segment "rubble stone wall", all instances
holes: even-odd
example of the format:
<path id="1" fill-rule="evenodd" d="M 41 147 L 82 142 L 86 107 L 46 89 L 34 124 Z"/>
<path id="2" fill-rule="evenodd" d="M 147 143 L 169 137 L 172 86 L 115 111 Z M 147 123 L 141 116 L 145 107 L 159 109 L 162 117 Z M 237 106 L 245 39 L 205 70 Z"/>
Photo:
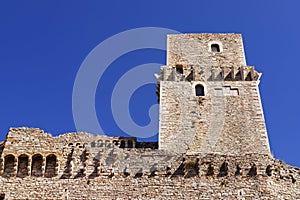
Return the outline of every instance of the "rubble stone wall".
<path id="1" fill-rule="evenodd" d="M 201 154 L 212 153 L 231 155 L 241 155 L 251 153 L 270 154 L 269 145 L 261 101 L 258 87 L 261 74 L 255 70 L 253 66 L 247 66 L 245 60 L 242 38 L 240 34 L 176 34 L 168 36 L 168 40 L 167 65 L 161 67 L 161 72 L 157 76 L 157 92 L 159 97 L 160 107 L 159 116 L 160 120 L 159 125 L 159 149 L 175 153 Z M 201 94 L 197 94 L 197 88 L 203 90 Z M 213 44 L 217 45 L 217 49 L 213 50 Z"/>
<path id="2" fill-rule="evenodd" d="M 244 48 L 241 34 L 169 34 L 167 40 L 167 66 L 174 66 L 178 64 L 187 65 L 191 65 L 207 67 L 216 66 L 246 66 L 245 54 L 244 53 Z M 221 49 L 219 53 L 211 52 L 210 46 L 214 43 L 218 43 Z"/>
<path id="3" fill-rule="evenodd" d="M 251 153 L 269 154 L 269 147 L 264 118 L 257 85 L 254 81 L 239 81 L 227 83 L 217 82 L 207 82 L 206 87 L 207 93 L 203 96 L 199 97 L 195 95 L 193 83 L 184 81 L 180 82 L 166 81 L 160 81 L 160 101 L 161 105 L 168 105 L 160 107 L 160 123 L 159 148 L 177 153 L 182 153 L 187 151 L 191 154 L 204 153 L 216 153 L 232 155 Z M 237 90 L 237 96 L 232 94 L 224 95 L 225 90 Z M 215 95 L 218 90 L 223 90 L 222 95 Z"/>
<path id="4" fill-rule="evenodd" d="M 167 66 L 162 66 L 160 73 L 156 75 L 158 80 L 157 89 L 160 105 L 159 150 L 156 143 L 139 142 L 134 138 L 98 136 L 83 132 L 62 134 L 55 137 L 37 128 L 10 128 L 5 140 L 0 145 L 0 199 L 157 199 L 300 199 L 300 169 L 285 164 L 273 158 L 270 152 L 258 86 L 261 74 L 246 64 L 241 34 L 181 34 L 168 36 Z"/>
<path id="5" fill-rule="evenodd" d="M 109 141 L 117 139 L 103 136 L 96 136 L 86 133 L 71 133 L 53 137 L 38 129 L 22 128 L 18 129 L 11 129 L 2 145 L 0 187 L 0 198 L 11 199 L 208 199 L 300 199 L 300 170 L 275 159 L 268 155 L 258 154 L 234 155 L 208 154 L 202 155 L 170 154 L 166 151 L 148 149 L 122 148 L 112 143 L 99 143 L 100 139 Z M 39 141 L 46 137 L 50 145 L 38 149 L 31 148 L 29 152 L 19 151 L 20 146 L 30 134 L 33 141 Z M 7 176 L 3 167 L 8 167 L 15 172 Z M 59 149 L 59 144 L 67 144 Z M 9 145 L 6 150 L 6 141 Z M 96 146 L 94 142 L 98 142 Z"/>

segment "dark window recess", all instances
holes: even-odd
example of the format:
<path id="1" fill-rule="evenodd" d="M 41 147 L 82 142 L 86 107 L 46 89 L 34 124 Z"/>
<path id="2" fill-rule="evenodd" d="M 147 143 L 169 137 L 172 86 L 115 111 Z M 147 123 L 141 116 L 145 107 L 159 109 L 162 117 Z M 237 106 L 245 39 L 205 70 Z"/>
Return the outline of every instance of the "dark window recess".
<path id="1" fill-rule="evenodd" d="M 181 65 L 176 65 L 176 72 L 180 74 L 183 74 L 183 66 Z"/>
<path id="2" fill-rule="evenodd" d="M 52 154 L 46 157 L 45 177 L 50 178 L 56 176 L 56 175 L 57 159 L 55 155 Z"/>
<path id="3" fill-rule="evenodd" d="M 268 165 L 266 169 L 266 174 L 269 176 L 273 175 L 272 174 L 272 169 L 270 165 Z"/>
<path id="4" fill-rule="evenodd" d="M 31 174 L 33 176 L 37 177 L 41 177 L 43 175 L 42 171 L 43 159 L 42 155 L 38 154 L 35 154 L 32 158 Z"/>
<path id="5" fill-rule="evenodd" d="M 119 145 L 119 141 L 115 140 L 113 140 L 113 144 L 118 146 Z"/>
<path id="6" fill-rule="evenodd" d="M 204 92 L 204 87 L 201 85 L 196 85 L 195 88 L 196 96 L 204 96 L 205 95 Z"/>
<path id="7" fill-rule="evenodd" d="M 133 143 L 130 139 L 128 142 L 128 148 L 133 148 Z"/>
<path id="8" fill-rule="evenodd" d="M 220 48 L 218 44 L 212 44 L 211 47 L 211 51 L 214 52 L 220 52 Z"/>
<path id="9" fill-rule="evenodd" d="M 212 164 L 209 164 L 206 175 L 209 176 L 215 175 L 214 174 L 214 166 L 213 168 Z"/>
<path id="10" fill-rule="evenodd" d="M 252 177 L 257 175 L 257 168 L 255 164 L 252 164 L 252 165 L 248 173 L 248 176 L 252 176 Z"/>
<path id="11" fill-rule="evenodd" d="M 238 165 L 237 164 L 236 169 L 235 176 L 239 176 L 242 175 L 242 171 L 240 170 L 242 170 L 240 166 Z"/>
<path id="12" fill-rule="evenodd" d="M 120 144 L 120 148 L 125 148 L 125 141 L 123 139 Z"/>
<path id="13" fill-rule="evenodd" d="M 28 156 L 26 155 L 22 155 L 18 157 L 18 168 L 17 175 L 18 177 L 23 178 L 27 176 L 28 176 Z"/>
<path id="14" fill-rule="evenodd" d="M 219 175 L 220 177 L 225 176 L 229 175 L 228 174 L 228 164 L 229 163 L 225 162 L 221 165 Z"/>
<path id="15" fill-rule="evenodd" d="M 10 177 L 14 176 L 15 170 L 16 160 L 14 156 L 12 155 L 7 155 L 6 157 L 5 155 L 4 162 L 4 172 L 3 176 L 6 177 Z"/>

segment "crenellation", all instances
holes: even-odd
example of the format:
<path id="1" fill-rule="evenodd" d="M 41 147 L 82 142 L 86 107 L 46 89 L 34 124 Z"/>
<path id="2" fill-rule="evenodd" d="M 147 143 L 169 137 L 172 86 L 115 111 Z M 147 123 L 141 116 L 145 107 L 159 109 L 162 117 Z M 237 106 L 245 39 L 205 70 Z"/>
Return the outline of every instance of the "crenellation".
<path id="1" fill-rule="evenodd" d="M 10 129 L 5 140 L 0 145 L 0 199 L 300 199 L 300 169 L 285 164 L 271 155 L 258 86 L 261 73 L 256 71 L 254 67 L 246 64 L 241 34 L 177 34 L 168 36 L 167 63 L 156 76 L 157 82 L 156 92 L 160 106 L 159 137 L 158 142 L 139 142 L 135 137 L 111 137 L 83 132 L 61 134 L 54 137 L 40 129 L 23 127 Z"/>

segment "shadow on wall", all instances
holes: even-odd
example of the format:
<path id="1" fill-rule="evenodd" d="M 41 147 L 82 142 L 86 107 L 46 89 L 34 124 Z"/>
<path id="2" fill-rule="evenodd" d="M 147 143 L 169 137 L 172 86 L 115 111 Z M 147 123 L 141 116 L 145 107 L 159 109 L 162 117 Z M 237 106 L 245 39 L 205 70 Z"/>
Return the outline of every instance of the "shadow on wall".
<path id="1" fill-rule="evenodd" d="M 58 168 L 56 155 L 52 154 L 49 154 L 45 159 L 42 155 L 38 154 L 33 155 L 31 158 L 28 155 L 24 154 L 20 155 L 17 159 L 14 155 L 10 154 L 4 157 L 4 166 L 3 177 L 7 178 L 15 176 L 22 178 L 23 178 L 30 175 L 36 177 L 41 177 L 43 176 L 49 178 L 57 176 Z M 31 163 L 31 166 L 29 166 L 29 163 Z"/>

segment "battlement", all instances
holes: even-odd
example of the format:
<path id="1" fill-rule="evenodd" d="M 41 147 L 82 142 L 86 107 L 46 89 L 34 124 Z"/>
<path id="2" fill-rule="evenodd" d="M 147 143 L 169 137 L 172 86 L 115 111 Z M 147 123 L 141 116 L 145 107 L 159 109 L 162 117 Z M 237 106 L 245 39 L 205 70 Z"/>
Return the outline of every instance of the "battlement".
<path id="1" fill-rule="evenodd" d="M 75 174 L 77 165 L 81 166 L 77 172 L 83 171 L 87 173 L 82 177 L 87 176 L 88 172 L 93 173 L 96 167 L 100 167 L 100 163 L 96 164 L 95 162 L 99 162 L 103 159 L 102 168 L 96 170 L 105 174 L 109 172 L 116 174 L 122 174 L 130 171 L 134 174 L 139 172 L 143 172 L 149 175 L 155 172 L 165 176 L 169 175 L 176 176 L 181 169 L 183 173 L 193 163 L 193 167 L 198 170 L 196 175 L 212 175 L 221 172 L 206 173 L 208 168 L 215 166 L 216 171 L 226 163 L 226 175 L 239 175 L 244 176 L 249 175 L 248 171 L 255 165 L 258 174 L 265 175 L 267 166 L 278 165 L 277 161 L 273 160 L 271 156 L 258 154 L 248 154 L 244 156 L 236 156 L 232 157 L 227 155 L 214 154 L 200 155 L 196 156 L 169 154 L 165 151 L 157 150 L 150 148 L 141 148 L 135 147 L 136 142 L 135 138 L 121 138 L 102 136 L 97 136 L 87 133 L 70 133 L 64 134 L 54 137 L 39 129 L 33 128 L 12 128 L 8 134 L 5 141 L 1 145 L 1 175 L 5 177 L 24 177 L 28 176 L 45 177 L 54 177 L 56 176 L 65 177 L 66 168 L 73 171 L 68 171 L 69 174 Z M 147 157 L 148 166 L 136 163 L 128 164 L 133 161 L 142 160 Z M 51 176 L 41 172 L 47 170 L 47 165 L 51 166 L 55 169 L 51 169 L 53 173 Z M 116 162 L 126 164 L 122 167 L 114 167 Z M 120 144 L 126 141 L 133 145 L 124 146 Z M 34 142 L 34 145 L 30 144 L 26 145 L 30 140 Z M 150 157 L 155 160 L 158 162 L 151 163 Z M 101 152 L 106 159 L 100 158 Z M 271 175 L 272 168 L 269 168 L 270 173 L 267 175 Z M 240 167 L 238 174 L 235 170 Z M 45 142 L 46 137 L 49 143 Z M 169 163 L 167 160 L 173 160 Z M 50 165 L 48 162 L 54 162 Z M 88 170 L 90 166 L 94 167 Z"/>
<path id="2" fill-rule="evenodd" d="M 206 78 L 200 75 L 202 73 L 197 73 L 193 66 L 187 66 L 178 65 L 174 66 L 162 66 L 160 74 L 156 74 L 157 81 L 186 81 L 190 82 L 195 81 L 258 81 L 261 74 L 255 71 L 253 66 L 230 67 L 211 67 L 210 72 Z"/>
<path id="3" fill-rule="evenodd" d="M 213 153 L 229 155 L 237 155 L 253 153 L 270 155 L 270 151 L 258 86 L 261 73 L 257 72 L 252 65 L 247 67 L 244 52 L 242 38 L 240 34 L 177 34 L 168 36 L 167 65 L 161 67 L 160 73 L 156 75 L 157 81 L 157 94 L 159 99 L 160 107 L 159 144 L 159 149 L 180 153 L 187 153 L 191 155 Z"/>
<path id="4" fill-rule="evenodd" d="M 159 142 L 139 142 L 133 137 L 110 137 L 83 132 L 62 134 L 55 137 L 37 128 L 10 128 L 5 140 L 0 145 L 0 199 L 144 199 L 300 199 L 300 169 L 285 164 L 271 155 L 258 86 L 261 74 L 246 63 L 241 34 L 177 34 L 168 36 L 167 65 L 161 67 L 161 72 L 157 75 L 157 93 L 160 105 L 159 118 Z"/>
<path id="5" fill-rule="evenodd" d="M 5 141 L 1 145 L 1 157 L 0 161 L 1 171 L 0 182 L 1 186 L 0 194 L 8 198 L 18 199 L 28 197 L 35 199 L 47 197 L 58 199 L 65 197 L 73 198 L 84 198 L 88 191 L 88 198 L 98 198 L 103 199 L 111 197 L 109 191 L 120 197 L 131 196 L 149 198 L 159 194 L 159 199 L 167 198 L 171 191 L 176 194 L 180 191 L 184 191 L 182 187 L 190 187 L 186 195 L 190 198 L 208 195 L 212 196 L 216 195 L 206 189 L 211 188 L 222 193 L 221 197 L 229 190 L 233 192 L 227 196 L 232 198 L 241 197 L 255 197 L 257 188 L 261 191 L 260 197 L 275 197 L 279 192 L 283 197 L 297 197 L 300 193 L 299 189 L 300 179 L 300 169 L 289 166 L 267 155 L 257 154 L 249 154 L 241 156 L 235 156 L 215 154 L 197 155 L 192 156 L 179 154 L 171 154 L 166 151 L 148 148 L 121 147 L 116 137 L 97 136 L 87 133 L 69 133 L 54 137 L 39 129 L 21 128 L 13 128 L 9 132 Z M 29 137 L 35 143 L 35 147 L 27 150 L 18 148 L 29 141 Z M 132 187 L 136 187 L 140 184 L 147 185 L 145 193 L 135 193 Z M 160 194 L 162 188 L 158 185 L 170 187 L 177 186 L 179 191 L 167 189 L 165 193 Z M 25 194 L 15 192 L 20 185 L 14 183 L 20 183 Z M 288 196 L 284 188 L 290 188 Z M 131 141 L 131 138 L 120 138 L 124 140 Z M 274 192 L 273 188 L 281 185 Z M 107 188 L 106 192 L 98 192 Z M 156 188 L 155 193 L 149 192 Z M 45 138 L 50 143 L 44 143 Z M 134 185 L 129 187 L 128 182 Z M 36 184 L 40 185 L 37 189 Z M 40 191 L 35 193 L 32 191 Z"/>

